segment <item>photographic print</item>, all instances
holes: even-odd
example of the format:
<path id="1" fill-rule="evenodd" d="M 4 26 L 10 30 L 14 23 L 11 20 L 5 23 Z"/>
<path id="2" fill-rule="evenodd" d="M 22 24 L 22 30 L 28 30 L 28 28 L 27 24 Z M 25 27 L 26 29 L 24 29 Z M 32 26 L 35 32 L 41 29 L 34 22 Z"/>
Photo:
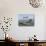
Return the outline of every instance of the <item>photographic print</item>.
<path id="1" fill-rule="evenodd" d="M 18 17 L 18 25 L 21 26 L 34 26 L 34 15 L 32 14 L 19 14 Z"/>

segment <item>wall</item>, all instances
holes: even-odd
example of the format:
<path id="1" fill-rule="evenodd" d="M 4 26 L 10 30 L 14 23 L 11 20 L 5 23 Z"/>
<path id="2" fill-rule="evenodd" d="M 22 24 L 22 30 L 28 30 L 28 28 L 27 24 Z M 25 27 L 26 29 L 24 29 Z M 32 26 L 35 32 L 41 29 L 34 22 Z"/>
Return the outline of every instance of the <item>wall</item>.
<path id="1" fill-rule="evenodd" d="M 15 0 L 0 0 L 0 21 L 1 23 L 1 19 L 3 22 L 2 18 L 3 20 L 4 15 L 6 17 L 11 17 L 15 16 L 15 7 L 16 9 L 15 4 Z M 4 33 L 0 28 L 0 39 L 5 39 L 4 34 Z M 0 27 L 1 29 L 1 24 Z"/>
<path id="2" fill-rule="evenodd" d="M 46 15 L 45 17 L 45 24 L 44 24 L 45 26 L 44 31 L 45 29 L 44 34 L 44 39 L 46 39 Z"/>
<path id="3" fill-rule="evenodd" d="M 28 37 L 32 37 L 35 33 L 37 36 L 37 38 L 41 40 L 44 39 L 44 16 L 41 16 L 41 13 L 40 15 L 36 16 L 38 15 L 35 15 L 35 26 L 33 27 L 20 27 L 17 25 L 17 16 L 16 18 L 15 17 L 13 22 L 12 29 L 11 28 L 12 32 L 10 30 L 10 33 L 18 39 L 21 40 L 25 39 L 26 40 L 30 38 Z M 16 20 L 15 20 L 15 19 L 16 19 Z"/>
<path id="4" fill-rule="evenodd" d="M 28 4 L 29 3 L 28 0 L 17 0 L 15 1 L 15 0 L 0 0 L 0 15 L 1 17 L 6 16 L 7 17 L 8 16 L 8 17 L 13 17 L 13 22 L 12 22 L 12 25 L 10 31 L 7 32 L 10 34 L 10 37 L 13 37 L 14 39 L 16 38 L 17 40 L 26 40 L 29 39 L 29 37 L 32 37 L 35 34 L 37 35 L 37 37 L 39 40 L 44 40 L 45 38 L 44 34 L 45 32 L 44 32 L 45 31 L 45 28 L 44 27 L 45 27 L 45 21 L 44 20 L 45 20 L 45 15 L 46 15 L 45 11 L 46 12 L 46 8 L 44 8 L 45 6 L 43 5 L 43 7 L 40 7 L 40 8 L 33 8 Z M 23 13 L 24 14 L 24 13 L 27 13 L 27 14 L 34 14 L 35 15 L 35 26 L 34 27 L 20 27 L 17 25 L 18 23 L 17 21 L 19 20 L 17 19 L 17 14 L 20 14 L 21 13 L 22 14 Z M 0 37 L 0 39 L 2 39 L 2 36 Z M 0 34 L 2 35 L 1 33 Z M 1 31 L 2 32 L 2 31 Z M 11 36 L 12 35 L 12 36 Z"/>

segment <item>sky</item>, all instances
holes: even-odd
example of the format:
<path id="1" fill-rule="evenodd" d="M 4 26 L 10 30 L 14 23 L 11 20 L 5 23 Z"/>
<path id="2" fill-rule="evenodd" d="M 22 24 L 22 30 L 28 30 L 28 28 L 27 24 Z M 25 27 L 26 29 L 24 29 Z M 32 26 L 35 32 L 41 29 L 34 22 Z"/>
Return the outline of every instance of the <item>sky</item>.
<path id="1" fill-rule="evenodd" d="M 24 20 L 33 19 L 34 17 L 34 15 L 32 14 L 19 14 L 18 16 L 18 20 Z"/>

